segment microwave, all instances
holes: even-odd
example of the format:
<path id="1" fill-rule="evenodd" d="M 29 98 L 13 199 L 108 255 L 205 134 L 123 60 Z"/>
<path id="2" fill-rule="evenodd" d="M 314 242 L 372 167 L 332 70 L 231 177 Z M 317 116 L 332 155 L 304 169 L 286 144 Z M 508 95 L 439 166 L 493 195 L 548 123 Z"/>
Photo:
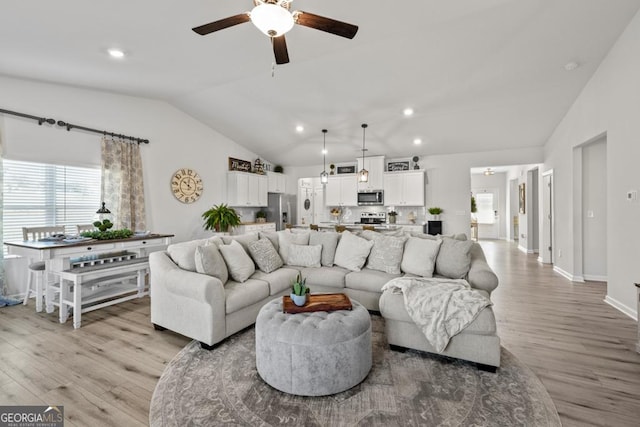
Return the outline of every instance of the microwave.
<path id="1" fill-rule="evenodd" d="M 362 191 L 358 191 L 357 198 L 357 204 L 360 206 L 384 205 L 383 190 L 368 190 L 364 191 L 360 190 Z"/>

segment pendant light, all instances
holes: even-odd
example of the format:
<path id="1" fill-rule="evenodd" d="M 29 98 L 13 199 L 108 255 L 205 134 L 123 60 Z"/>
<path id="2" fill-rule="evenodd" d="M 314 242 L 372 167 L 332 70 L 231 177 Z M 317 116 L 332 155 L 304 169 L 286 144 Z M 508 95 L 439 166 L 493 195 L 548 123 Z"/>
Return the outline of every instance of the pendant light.
<path id="1" fill-rule="evenodd" d="M 365 163 L 364 163 L 366 147 L 365 149 L 365 131 L 368 126 L 367 124 L 362 124 L 363 132 L 363 137 L 362 158 L 362 168 L 358 173 L 358 181 L 361 182 L 368 182 L 368 176 L 369 172 L 365 169 Z"/>
<path id="2" fill-rule="evenodd" d="M 327 129 L 322 129 L 323 135 L 323 170 L 321 174 L 320 175 L 321 182 L 324 186 L 328 183 L 328 179 L 329 175 L 326 171 L 326 137 Z"/>

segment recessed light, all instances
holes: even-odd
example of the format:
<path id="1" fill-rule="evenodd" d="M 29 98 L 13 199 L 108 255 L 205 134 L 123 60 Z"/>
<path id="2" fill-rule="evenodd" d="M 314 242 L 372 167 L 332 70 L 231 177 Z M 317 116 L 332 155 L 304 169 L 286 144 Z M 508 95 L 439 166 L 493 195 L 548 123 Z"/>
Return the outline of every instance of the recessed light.
<path id="1" fill-rule="evenodd" d="M 566 71 L 572 71 L 578 68 L 579 66 L 580 65 L 576 62 L 572 61 L 570 62 L 566 63 L 564 67 Z"/>
<path id="2" fill-rule="evenodd" d="M 323 149 L 322 152 L 323 155 L 325 155 L 329 152 L 325 149 Z"/>
<path id="3" fill-rule="evenodd" d="M 422 139 L 418 138 L 415 138 L 413 141 L 414 144 L 417 145 L 423 144 L 422 143 Z"/>
<path id="4" fill-rule="evenodd" d="M 107 51 L 111 57 L 116 58 L 123 58 L 125 55 L 124 51 L 123 51 L 119 49 L 112 48 Z"/>
<path id="5" fill-rule="evenodd" d="M 411 108 L 405 108 L 403 111 L 404 116 L 406 116 L 408 117 L 413 115 L 414 114 L 414 110 Z"/>
<path id="6" fill-rule="evenodd" d="M 296 131 L 296 132 L 300 133 L 304 131 L 304 127 L 301 125 L 297 125 L 295 129 Z"/>

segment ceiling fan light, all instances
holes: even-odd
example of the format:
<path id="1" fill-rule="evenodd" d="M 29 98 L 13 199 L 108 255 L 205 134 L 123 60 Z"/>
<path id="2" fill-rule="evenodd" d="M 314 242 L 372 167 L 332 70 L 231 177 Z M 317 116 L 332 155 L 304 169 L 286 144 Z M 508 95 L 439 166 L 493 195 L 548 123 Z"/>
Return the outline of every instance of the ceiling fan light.
<path id="1" fill-rule="evenodd" d="M 292 15 L 287 9 L 275 4 L 264 3 L 258 5 L 253 8 L 250 14 L 251 21 L 261 32 L 270 37 L 278 37 L 288 32 L 294 26 L 294 20 Z"/>
<path id="2" fill-rule="evenodd" d="M 489 176 L 494 174 L 494 172 L 491 168 L 487 168 L 484 172 L 485 177 L 486 176 Z"/>

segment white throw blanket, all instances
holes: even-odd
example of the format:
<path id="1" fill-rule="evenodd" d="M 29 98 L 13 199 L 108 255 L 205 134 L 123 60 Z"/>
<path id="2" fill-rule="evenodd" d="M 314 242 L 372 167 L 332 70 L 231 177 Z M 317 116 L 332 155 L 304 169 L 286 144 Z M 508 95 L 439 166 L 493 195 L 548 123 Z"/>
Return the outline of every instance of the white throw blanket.
<path id="1" fill-rule="evenodd" d="M 470 324 L 485 307 L 492 305 L 490 300 L 476 291 L 472 290 L 468 282 L 461 279 L 447 279 L 414 277 L 402 277 L 391 280 L 383 286 L 382 290 L 396 293 L 403 293 L 406 310 L 412 319 L 422 331 L 430 344 L 440 353 L 446 348 L 450 339 Z"/>

